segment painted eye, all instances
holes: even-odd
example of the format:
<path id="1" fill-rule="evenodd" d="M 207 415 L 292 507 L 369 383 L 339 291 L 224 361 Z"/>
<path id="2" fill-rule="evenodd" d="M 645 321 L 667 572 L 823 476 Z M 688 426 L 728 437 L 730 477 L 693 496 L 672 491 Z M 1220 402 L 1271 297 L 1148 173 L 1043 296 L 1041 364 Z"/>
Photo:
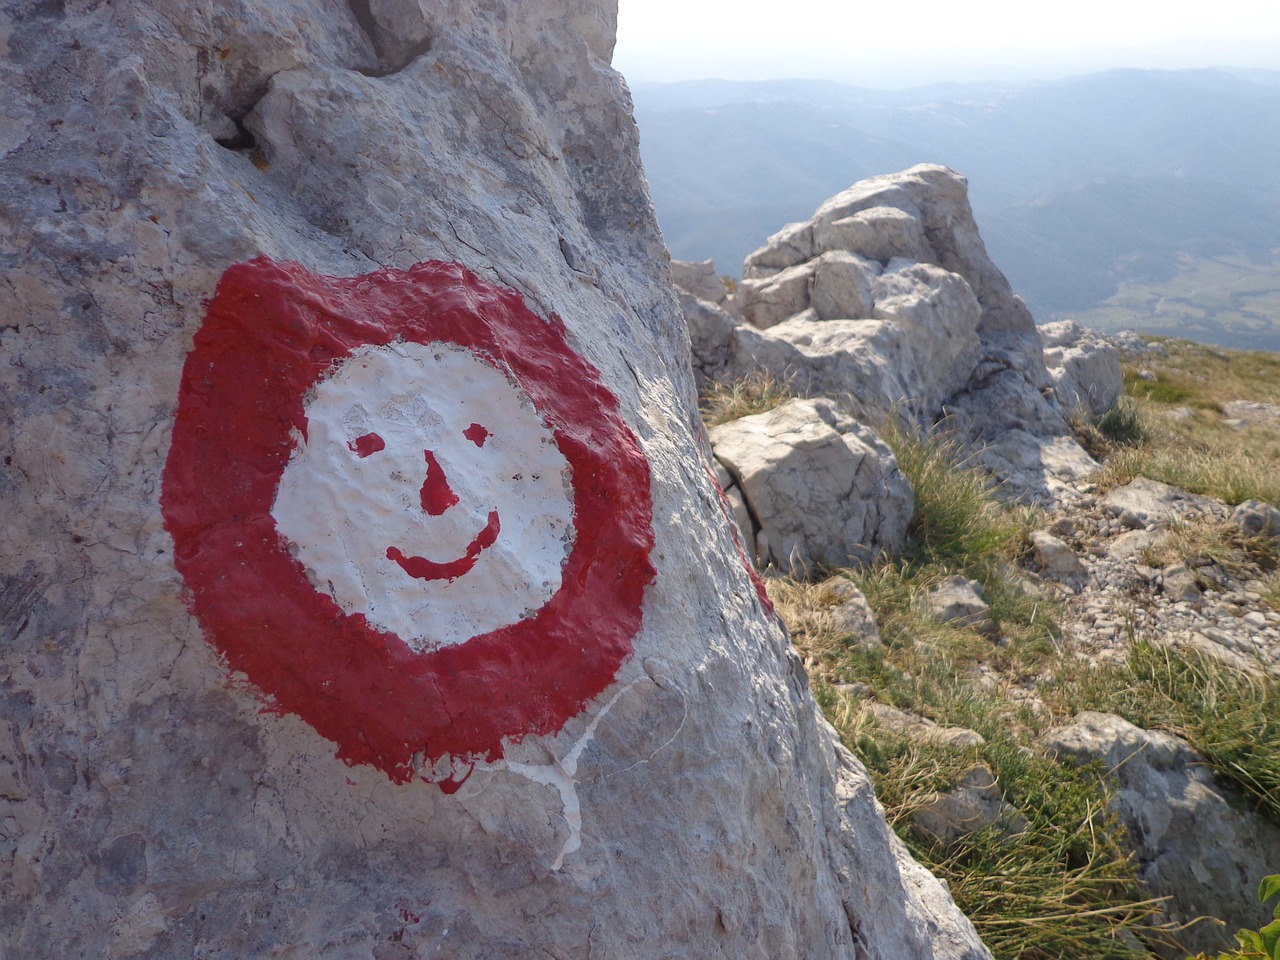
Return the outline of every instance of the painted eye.
<path id="1" fill-rule="evenodd" d="M 348 443 L 349 449 L 362 459 L 385 449 L 386 444 L 382 437 L 376 433 L 370 432 Z"/>
<path id="2" fill-rule="evenodd" d="M 468 428 L 463 431 L 463 436 L 472 442 L 478 447 L 483 447 L 487 439 L 494 435 L 484 427 L 478 423 L 473 422 Z"/>

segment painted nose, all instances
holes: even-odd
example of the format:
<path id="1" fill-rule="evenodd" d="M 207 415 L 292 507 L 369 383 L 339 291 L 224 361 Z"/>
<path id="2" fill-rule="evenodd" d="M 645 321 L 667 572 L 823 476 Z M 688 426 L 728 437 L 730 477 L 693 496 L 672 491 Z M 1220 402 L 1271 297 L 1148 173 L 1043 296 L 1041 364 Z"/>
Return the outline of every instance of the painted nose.
<path id="1" fill-rule="evenodd" d="M 429 516 L 439 516 L 458 502 L 459 498 L 451 489 L 444 472 L 432 451 L 423 450 L 426 464 L 426 476 L 419 492 L 422 507 Z"/>

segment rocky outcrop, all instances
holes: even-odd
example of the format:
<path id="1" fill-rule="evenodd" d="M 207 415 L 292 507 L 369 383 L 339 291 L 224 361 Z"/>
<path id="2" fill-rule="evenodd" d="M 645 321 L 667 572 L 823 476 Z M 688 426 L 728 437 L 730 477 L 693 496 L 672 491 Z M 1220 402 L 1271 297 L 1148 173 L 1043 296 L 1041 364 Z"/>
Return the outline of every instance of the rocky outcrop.
<path id="1" fill-rule="evenodd" d="M 1041 325 L 1039 330 L 1045 349 L 1045 359 L 1058 399 L 1067 411 L 1079 410 L 1086 416 L 1100 416 L 1115 406 L 1123 387 L 1118 348 L 1106 338 L 1070 320 Z"/>
<path id="2" fill-rule="evenodd" d="M 862 769 L 818 716 L 801 667 L 743 564 L 705 458 L 684 334 L 643 180 L 625 86 L 609 66 L 616 10 L 595 0 L 518 3 L 244 0 L 215 4 L 6 2 L 0 4 L 5 106 L 0 128 L 0 251 L 8 293 L 0 305 L 3 526 L 0 530 L 0 953 L 18 957 L 339 956 L 984 958 L 988 955 L 943 888 L 893 840 Z M 496 470 L 528 441 L 539 470 Z"/>
<path id="3" fill-rule="evenodd" d="M 698 262 L 689 262 L 671 259 L 670 266 L 673 283 L 681 290 L 696 298 L 720 306 L 727 306 L 730 302 L 730 291 L 725 279 L 717 274 L 714 263 L 710 260 Z"/>
<path id="4" fill-rule="evenodd" d="M 1182 739 L 1167 733 L 1145 731 L 1114 715 L 1085 711 L 1067 725 L 1048 730 L 1043 738 L 1050 751 L 1083 762 L 1099 761 L 1115 787 L 1115 810 L 1129 832 L 1141 876 L 1154 895 L 1171 897 L 1166 915 L 1176 923 L 1187 923 L 1200 917 L 1221 918 L 1230 932 L 1245 926 L 1254 930 L 1273 919 L 1249 893 L 1256 891 L 1263 877 L 1275 871 L 1275 851 L 1280 848 L 1280 829 L 1243 808 L 1241 801 L 1217 784 L 1204 759 Z M 1212 923 L 1201 923 L 1177 934 L 1188 950 L 1216 952 L 1230 942 L 1230 935 Z M 1172 949 L 1167 955 L 1183 957 L 1186 952 Z"/>
<path id="5" fill-rule="evenodd" d="M 1066 415 L 1083 403 L 1096 414 L 1114 404 L 1120 381 L 1115 349 L 1073 323 L 1052 332 L 1048 355 L 1029 312 L 985 251 L 969 206 L 965 178 L 941 166 L 921 165 L 895 175 L 864 180 L 823 204 L 807 222 L 787 226 L 745 261 L 743 281 L 735 298 L 742 322 L 731 328 L 731 311 L 709 316 L 702 306 L 689 310 L 695 366 L 709 378 L 733 379 L 764 370 L 802 395 L 838 397 L 870 423 L 908 414 L 930 429 L 936 424 L 958 435 L 1011 496 L 1042 500 L 1064 495 L 1097 465 L 1074 440 Z"/>
<path id="6" fill-rule="evenodd" d="M 743 537 L 755 545 L 758 560 L 798 574 L 812 574 L 819 565 L 835 567 L 866 563 L 883 551 L 896 551 L 902 547 L 915 504 L 911 487 L 888 446 L 829 401 L 793 399 L 768 412 L 745 417 L 711 429 L 711 440 L 717 457 L 734 480 L 734 489 L 740 491 L 751 526 L 742 528 Z"/>

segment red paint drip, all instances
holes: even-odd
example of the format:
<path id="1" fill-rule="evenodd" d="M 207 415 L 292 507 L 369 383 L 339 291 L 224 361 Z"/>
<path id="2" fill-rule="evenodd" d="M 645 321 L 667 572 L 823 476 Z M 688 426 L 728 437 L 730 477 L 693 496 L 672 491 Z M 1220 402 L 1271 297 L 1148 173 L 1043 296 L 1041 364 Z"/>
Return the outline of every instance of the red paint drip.
<path id="1" fill-rule="evenodd" d="M 385 449 L 385 441 L 376 433 L 370 432 L 348 443 L 349 449 L 362 459 Z"/>
<path id="2" fill-rule="evenodd" d="M 412 578 L 424 580 L 447 580 L 451 582 L 464 575 L 472 569 L 483 550 L 493 545 L 500 531 L 498 511 L 494 510 L 488 514 L 488 524 L 469 544 L 463 557 L 444 563 L 431 561 L 419 556 L 406 556 L 395 546 L 388 548 L 385 556 L 395 562 Z"/>
<path id="3" fill-rule="evenodd" d="M 452 491 L 445 476 L 432 451 L 423 450 L 428 472 L 420 490 L 420 500 L 423 508 L 430 516 L 440 516 L 451 507 L 459 502 L 458 496 Z"/>
<path id="4" fill-rule="evenodd" d="M 336 745 L 338 756 L 350 763 L 373 765 L 398 784 L 422 777 L 449 791 L 461 783 L 456 770 L 435 772 L 432 765 L 444 758 L 498 761 L 508 742 L 555 733 L 612 684 L 641 627 L 644 593 L 655 576 L 649 464 L 598 371 L 569 345 L 559 317 L 538 317 L 516 292 L 490 284 L 460 264 L 435 262 L 344 278 L 317 275 L 296 263 L 278 263 L 264 257 L 226 269 L 185 362 L 161 495 L 165 528 L 174 540 L 174 564 L 190 589 L 189 605 L 211 645 L 260 692 L 268 709 L 297 716 Z M 455 645 L 416 652 L 394 633 L 377 629 L 315 589 L 270 515 L 282 474 L 307 426 L 305 394 L 359 347 L 398 342 L 456 344 L 517 381 L 549 427 L 570 468 L 575 533 L 558 592 L 530 617 Z"/>
<path id="5" fill-rule="evenodd" d="M 483 447 L 487 439 L 494 435 L 484 427 L 478 423 L 473 422 L 468 428 L 463 431 L 463 436 L 472 442 L 478 447 Z"/>
<path id="6" fill-rule="evenodd" d="M 774 613 L 774 605 L 769 597 L 764 583 L 745 550 L 736 521 L 732 518 L 731 507 L 726 494 L 717 477 L 710 467 L 704 464 L 704 469 L 717 492 L 722 513 L 726 520 L 735 546 L 745 569 L 765 610 L 770 613 Z"/>

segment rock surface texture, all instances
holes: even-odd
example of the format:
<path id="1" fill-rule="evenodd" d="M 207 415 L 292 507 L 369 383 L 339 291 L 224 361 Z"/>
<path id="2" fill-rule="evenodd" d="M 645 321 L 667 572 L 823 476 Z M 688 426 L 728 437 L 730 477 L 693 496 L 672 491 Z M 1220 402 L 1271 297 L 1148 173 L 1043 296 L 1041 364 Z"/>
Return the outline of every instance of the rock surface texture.
<path id="1" fill-rule="evenodd" d="M 1045 360 L 1059 400 L 1068 411 L 1077 410 L 1092 416 L 1104 414 L 1116 404 L 1123 387 L 1118 349 L 1106 338 L 1072 321 L 1068 320 L 1042 325 L 1038 329 L 1045 346 Z"/>
<path id="2" fill-rule="evenodd" d="M 911 859 L 889 831 L 865 773 L 817 714 L 803 671 L 745 569 L 705 454 L 682 324 L 642 176 L 626 87 L 610 66 L 617 11 L 597 0 L 323 3 L 313 0 L 98 4 L 0 0 L 0 199 L 5 295 L 0 302 L 0 492 L 7 510 L 0 546 L 0 954 L 25 960 L 73 957 L 717 957 L 977 960 L 989 956 L 942 886 Z M 183 369 L 227 268 L 260 257 L 291 264 L 257 307 L 244 300 L 242 317 L 292 318 L 272 341 L 324 370 L 334 343 L 307 335 L 303 317 L 336 315 L 372 330 L 360 303 L 420 261 L 462 263 L 478 282 L 507 289 L 595 371 L 648 465 L 654 575 L 640 574 L 644 617 L 612 682 L 555 732 L 544 718 L 485 757 L 445 756 L 431 744 L 400 743 L 416 757 L 408 782 L 336 758 L 336 745 L 219 657 L 192 611 L 201 605 L 179 574 L 171 532 L 188 519 L 160 512 L 180 388 L 198 396 L 225 368 Z M 888 266 L 906 288 L 934 268 L 956 275 L 942 301 L 920 295 L 918 311 L 946 312 L 966 355 L 1026 337 L 1019 306 L 975 253 L 976 238 L 938 250 L 948 209 L 891 184 L 830 208 L 776 272 L 818 256 L 815 236 L 872 236 L 887 257 L 934 253 L 935 267 Z M 413 578 L 461 583 L 499 535 L 498 503 L 488 526 L 452 559 L 401 557 Z M 405 503 L 434 517 L 468 494 L 427 449 Z M 819 304 L 879 287 L 881 267 L 838 256 L 816 274 Z M 369 465 L 394 435 L 366 425 L 356 404 L 336 411 L 330 422 L 356 431 L 333 448 Z M 482 448 L 496 425 L 473 420 L 450 444 Z M 301 295 L 295 280 L 319 276 L 350 300 Z M 494 300 L 462 297 L 454 305 L 482 324 Z M 396 354 L 427 365 L 451 354 L 447 346 Z M 270 462 L 313 442 L 300 428 Z M 494 702 L 519 693 L 516 681 L 489 686 Z M 277 377 L 246 378 L 244 390 L 267 390 Z M 913 180 L 954 184 L 949 174 L 921 171 Z M 393 700 L 386 710 L 412 717 L 416 703 Z M 307 537 L 323 519 L 310 512 L 298 522 Z M 476 399 L 459 377 L 459 403 Z"/>
<path id="3" fill-rule="evenodd" d="M 1114 715 L 1085 711 L 1070 724 L 1047 731 L 1044 738 L 1049 749 L 1082 762 L 1099 761 L 1116 786 L 1115 809 L 1128 830 L 1143 879 L 1154 895 L 1172 897 L 1168 918 L 1182 924 L 1203 916 L 1224 919 L 1228 932 L 1244 927 L 1256 929 L 1273 919 L 1269 911 L 1241 891 L 1256 891 L 1263 877 L 1274 872 L 1280 829 L 1239 806 L 1239 801 L 1220 789 L 1203 758 L 1182 739 L 1167 733 L 1145 731 Z M 1189 950 L 1212 951 L 1222 947 L 1225 936 L 1221 928 L 1205 922 L 1178 934 Z"/>
<path id="4" fill-rule="evenodd" d="M 813 573 L 817 565 L 850 566 L 868 562 L 883 551 L 894 552 L 902 547 L 915 505 L 911 488 L 889 447 L 829 401 L 793 399 L 766 413 L 744 417 L 710 430 L 716 455 L 741 492 L 751 525 L 742 529 L 761 562 L 800 574 Z"/>

